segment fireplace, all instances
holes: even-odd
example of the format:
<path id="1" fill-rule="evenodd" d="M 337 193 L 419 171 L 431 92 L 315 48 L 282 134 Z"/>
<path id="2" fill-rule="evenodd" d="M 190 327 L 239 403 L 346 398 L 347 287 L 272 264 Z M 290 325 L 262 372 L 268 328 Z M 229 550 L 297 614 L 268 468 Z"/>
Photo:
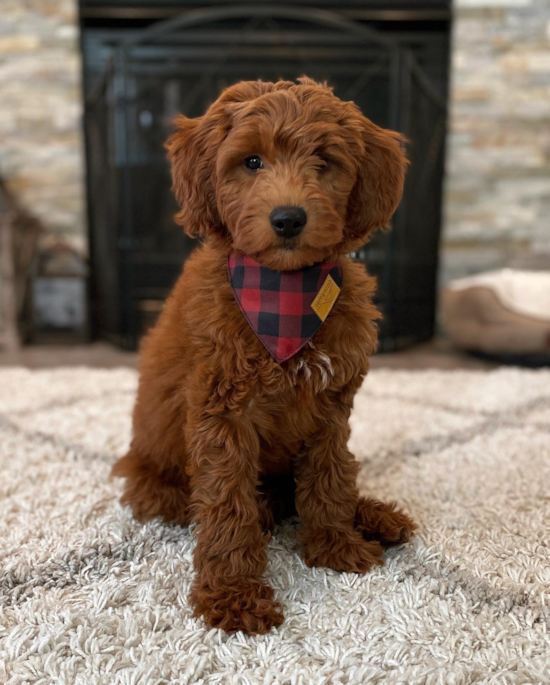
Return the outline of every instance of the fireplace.
<path id="1" fill-rule="evenodd" d="M 385 316 L 380 328 L 380 350 L 395 350 L 432 337 L 434 332 L 437 270 L 446 128 L 450 16 L 448 2 L 319 2 L 298 7 L 292 3 L 219 5 L 178 2 L 159 7 L 155 2 L 102 3 L 98 0 L 83 0 L 82 15 L 86 100 L 85 118 L 92 281 L 92 309 L 95 334 L 132 349 L 155 318 L 194 245 L 173 222 L 176 205 L 170 190 L 170 177 L 163 144 L 170 133 L 172 120 L 179 111 L 191 117 L 200 115 L 225 86 L 240 80 L 295 78 L 304 74 L 331 84 L 339 97 L 355 101 L 376 124 L 401 131 L 408 139 L 408 153 L 412 163 L 407 178 L 403 200 L 393 220 L 393 231 L 380 233 L 354 255 L 379 279 L 378 304 Z"/>

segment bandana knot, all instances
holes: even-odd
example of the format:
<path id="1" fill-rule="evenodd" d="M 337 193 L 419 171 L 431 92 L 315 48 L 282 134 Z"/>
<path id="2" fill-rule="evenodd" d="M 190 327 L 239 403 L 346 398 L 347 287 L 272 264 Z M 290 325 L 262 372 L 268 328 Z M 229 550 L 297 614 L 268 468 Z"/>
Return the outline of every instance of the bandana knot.
<path id="1" fill-rule="evenodd" d="M 261 265 L 248 256 L 241 256 L 231 254 L 228 258 L 228 274 L 234 296 L 248 322 L 264 346 L 279 363 L 286 361 L 306 345 L 319 329 L 328 315 L 340 292 L 343 277 L 342 266 L 339 261 L 325 262 L 298 270 L 278 272 Z"/>

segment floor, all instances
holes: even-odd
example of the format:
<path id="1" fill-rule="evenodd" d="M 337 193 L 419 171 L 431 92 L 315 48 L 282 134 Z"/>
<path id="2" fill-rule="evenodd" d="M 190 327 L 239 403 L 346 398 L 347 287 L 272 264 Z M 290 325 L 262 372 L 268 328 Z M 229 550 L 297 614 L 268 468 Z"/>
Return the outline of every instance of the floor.
<path id="1" fill-rule="evenodd" d="M 22 366 L 28 368 L 51 368 L 63 366 L 87 366 L 95 368 L 136 367 L 138 354 L 124 351 L 104 342 L 96 342 L 88 345 L 46 346 L 28 346 L 14 352 L 0 351 L 0 366 Z M 378 354 L 372 360 L 372 368 L 421 369 L 493 369 L 495 365 L 457 351 L 446 341 L 442 339 L 435 340 L 415 346 L 406 350 L 393 353 Z"/>
<path id="2" fill-rule="evenodd" d="M 358 488 L 385 501 L 395 500 L 420 526 L 414 541 L 386 551 L 387 566 L 375 568 L 365 576 L 307 567 L 300 558 L 295 519 L 279 526 L 267 549 L 266 582 L 273 584 L 286 620 L 265 636 L 224 635 L 195 618 L 186 594 L 192 583 L 196 528 L 165 525 L 159 518 L 142 525 L 118 504 L 124 485 L 110 475 L 113 462 L 126 451 L 131 434 L 130 421 L 136 378 L 132 368 L 104 370 L 82 368 L 31 373 L 18 369 L 0 368 L 0 536 L 2 540 L 2 682 L 7 683 L 93 683 L 157 685 L 161 683 L 338 684 L 549 684 L 550 626 L 549 594 L 550 448 L 548 429 L 550 370 L 503 369 L 497 373 L 428 371 L 374 372 L 356 397 L 350 445 L 359 465 Z M 377 545 L 357 534 L 353 567 L 381 554 Z M 234 621 L 246 612 L 231 612 L 237 601 L 220 595 L 218 608 Z M 263 598 L 246 622 L 274 615 L 270 601 Z M 373 510 L 363 506 L 357 511 L 367 530 L 385 536 L 367 517 Z M 407 358 L 443 360 L 448 354 L 415 350 Z"/>

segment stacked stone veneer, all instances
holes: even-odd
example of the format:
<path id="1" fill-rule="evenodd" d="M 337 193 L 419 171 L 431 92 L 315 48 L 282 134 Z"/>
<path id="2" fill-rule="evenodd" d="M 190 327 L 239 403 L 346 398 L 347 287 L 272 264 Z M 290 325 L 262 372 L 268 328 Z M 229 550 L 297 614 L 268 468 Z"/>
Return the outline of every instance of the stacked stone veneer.
<path id="1" fill-rule="evenodd" d="M 496 267 L 507 266 L 550 269 L 550 0 L 456 0 L 455 5 L 452 68 L 452 79 L 441 280 Z"/>
<path id="2" fill-rule="evenodd" d="M 550 0 L 456 0 L 453 49 L 450 127 L 443 237 L 442 279 L 504 265 L 550 268 Z M 82 107 L 78 37 L 77 0 L 0 0 L 0 172 L 27 209 L 39 216 L 50 230 L 66 236 L 80 248 L 85 249 L 83 161 L 81 125 Z"/>
<path id="3" fill-rule="evenodd" d="M 77 0 L 0 0 L 0 173 L 27 210 L 38 216 L 51 231 L 67 237 L 73 245 L 85 251 L 86 235 L 84 223 L 84 176 L 82 130 L 82 99 Z"/>

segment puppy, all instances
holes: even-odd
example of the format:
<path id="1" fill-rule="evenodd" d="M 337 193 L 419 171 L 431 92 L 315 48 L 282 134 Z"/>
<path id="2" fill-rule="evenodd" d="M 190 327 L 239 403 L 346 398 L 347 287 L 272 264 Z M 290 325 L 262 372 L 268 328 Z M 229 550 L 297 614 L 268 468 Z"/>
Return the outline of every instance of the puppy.
<path id="1" fill-rule="evenodd" d="M 375 281 L 346 254 L 365 243 L 372 230 L 387 225 L 401 197 L 406 165 L 400 134 L 382 129 L 363 116 L 353 103 L 340 101 L 329 88 L 302 77 L 298 82 L 243 82 L 227 89 L 200 119 L 178 118 L 167 148 L 173 171 L 173 189 L 181 208 L 176 218 L 188 234 L 203 239 L 191 256 L 154 329 L 145 338 L 141 353 L 141 376 L 133 420 L 133 439 L 129 452 L 114 466 L 113 474 L 127 478 L 122 500 L 142 522 L 157 516 L 181 525 L 198 522 L 194 560 L 196 576 L 189 596 L 196 616 L 202 616 L 207 625 L 231 632 L 264 633 L 284 619 L 265 579 L 267 541 L 276 521 L 297 514 L 301 521 L 299 539 L 306 564 L 362 574 L 383 562 L 383 547 L 408 541 L 415 525 L 393 505 L 360 497 L 355 483 L 358 465 L 347 447 L 349 413 L 376 346 L 378 312 L 372 302 Z"/>

